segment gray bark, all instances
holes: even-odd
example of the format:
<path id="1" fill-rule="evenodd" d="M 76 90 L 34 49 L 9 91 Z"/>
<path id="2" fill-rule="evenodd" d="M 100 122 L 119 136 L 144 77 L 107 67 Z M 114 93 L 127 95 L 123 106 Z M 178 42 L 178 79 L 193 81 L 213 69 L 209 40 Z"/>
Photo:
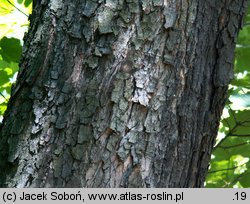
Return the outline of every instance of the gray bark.
<path id="1" fill-rule="evenodd" d="M 35 1 L 29 32 L 26 36 L 17 83 L 13 89 L 11 98 L 0 131 L 0 185 L 7 187 L 202 187 L 204 182 L 222 110 L 226 101 L 228 85 L 233 76 L 233 66 L 235 42 L 246 6 L 246 0 L 105 0 L 85 0 L 77 1 L 55 0 Z"/>

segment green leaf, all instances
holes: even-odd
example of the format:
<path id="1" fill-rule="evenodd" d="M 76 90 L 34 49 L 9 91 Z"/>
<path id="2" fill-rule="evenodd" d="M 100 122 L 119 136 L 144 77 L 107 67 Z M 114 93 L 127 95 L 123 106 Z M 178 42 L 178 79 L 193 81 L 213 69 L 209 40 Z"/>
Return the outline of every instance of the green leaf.
<path id="1" fill-rule="evenodd" d="M 242 79 L 235 79 L 230 83 L 233 85 L 238 87 L 242 87 L 250 89 L 250 80 L 248 75 L 247 77 L 246 77 Z"/>
<path id="2" fill-rule="evenodd" d="M 2 103 L 1 105 L 0 103 L 0 115 L 3 115 L 7 107 L 7 104 L 6 103 Z"/>
<path id="3" fill-rule="evenodd" d="M 0 58 L 0 69 L 3 69 L 10 66 L 10 63 L 9 63 L 5 61 Z"/>
<path id="4" fill-rule="evenodd" d="M 250 31 L 250 26 L 244 26 L 239 34 L 238 40 L 237 44 L 244 45 L 249 45 L 250 43 L 250 37 L 249 39 Z"/>
<path id="5" fill-rule="evenodd" d="M 19 66 L 18 63 L 11 62 L 9 67 L 12 69 L 13 73 L 13 75 L 19 70 Z"/>
<path id="6" fill-rule="evenodd" d="M 24 4 L 26 8 L 27 7 L 32 3 L 32 0 L 25 0 Z"/>
<path id="7" fill-rule="evenodd" d="M 11 90 L 12 84 L 10 83 L 5 86 L 5 90 L 9 96 L 11 94 Z"/>
<path id="8" fill-rule="evenodd" d="M 229 117 L 222 120 L 222 124 L 225 126 L 227 126 L 232 132 L 232 129 L 234 134 L 237 128 L 241 128 L 244 124 L 244 126 L 248 126 L 250 122 L 250 116 L 250 110 L 246 109 L 247 110 L 237 111 L 233 110 L 229 110 Z M 245 122 L 248 121 L 249 121 L 249 122 Z M 228 133 L 227 131 L 226 134 Z"/>
<path id="9" fill-rule="evenodd" d="M 249 5 L 247 9 L 246 16 L 244 17 L 244 21 L 245 23 L 249 23 L 250 21 L 250 7 Z"/>
<path id="10" fill-rule="evenodd" d="M 24 3 L 23 2 L 23 0 L 18 0 L 17 2 L 20 4 Z"/>
<path id="11" fill-rule="evenodd" d="M 236 50 L 236 65 L 235 69 L 236 67 L 236 72 L 243 72 L 247 70 L 250 71 L 250 64 L 249 60 L 250 52 L 250 47 L 248 46 L 244 46 L 242 47 L 237 47 Z"/>
<path id="12" fill-rule="evenodd" d="M 249 188 L 250 186 L 250 172 L 246 172 L 248 173 L 242 174 L 244 175 L 240 177 L 239 180 L 240 184 L 245 188 Z"/>
<path id="13" fill-rule="evenodd" d="M 234 177 L 234 169 L 229 169 L 234 167 L 234 162 L 231 161 L 231 159 L 227 159 L 229 160 L 224 160 L 215 162 L 211 162 L 209 172 L 207 176 L 207 180 L 206 183 L 207 183 L 206 187 L 230 187 L 229 184 L 231 183 L 228 181 Z"/>
<path id="14" fill-rule="evenodd" d="M 3 60 L 5 60 L 7 62 L 19 62 L 19 61 L 21 54 L 22 48 L 20 42 L 20 40 L 15 38 L 7 38 L 5 37 L 0 40 L 0 53 L 2 56 Z"/>
<path id="15" fill-rule="evenodd" d="M 0 86 L 2 86 L 7 83 L 9 82 L 9 78 L 8 73 L 4 70 L 0 70 Z"/>
<path id="16" fill-rule="evenodd" d="M 17 72 L 19 68 L 18 63 L 14 63 L 14 62 L 9 63 L 1 59 L 1 56 L 0 58 L 0 69 L 1 71 L 5 71 L 7 74 L 9 78 L 13 78 L 15 73 Z"/>
<path id="17" fill-rule="evenodd" d="M 217 147 L 216 151 L 213 152 L 214 158 L 210 161 L 213 162 L 218 162 L 224 160 L 226 160 L 230 159 L 231 155 L 229 155 L 227 151 L 224 150 L 226 149 L 218 148 Z M 215 166 L 213 165 L 215 164 L 211 163 L 212 166 Z"/>

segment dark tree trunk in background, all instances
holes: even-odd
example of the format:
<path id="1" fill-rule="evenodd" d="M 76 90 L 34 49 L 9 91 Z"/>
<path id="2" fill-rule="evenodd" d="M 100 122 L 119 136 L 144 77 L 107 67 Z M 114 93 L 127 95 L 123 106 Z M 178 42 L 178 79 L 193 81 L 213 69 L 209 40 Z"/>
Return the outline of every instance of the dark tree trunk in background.
<path id="1" fill-rule="evenodd" d="M 234 47 L 246 5 L 246 0 L 108 0 L 83 0 L 79 1 L 53 0 L 36 1 L 31 19 L 31 25 L 25 41 L 18 79 L 12 92 L 12 96 L 0 130 L 0 174 L 1 186 L 14 187 L 199 187 L 203 186 L 213 145 L 216 137 L 221 113 L 225 103 L 228 85 L 233 76 Z"/>

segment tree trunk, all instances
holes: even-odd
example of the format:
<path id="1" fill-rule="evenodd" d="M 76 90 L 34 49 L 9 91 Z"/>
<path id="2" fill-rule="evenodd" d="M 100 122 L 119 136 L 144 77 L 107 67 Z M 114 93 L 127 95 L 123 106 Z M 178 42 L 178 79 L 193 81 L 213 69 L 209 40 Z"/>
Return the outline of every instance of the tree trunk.
<path id="1" fill-rule="evenodd" d="M 84 0 L 78 1 L 45 0 L 35 1 L 30 28 L 25 40 L 19 74 L 0 131 L 0 185 L 7 187 L 203 187 L 213 146 L 217 133 L 221 113 L 226 100 L 228 85 L 233 76 L 233 66 L 235 42 L 241 23 L 247 0 L 116 0 Z"/>

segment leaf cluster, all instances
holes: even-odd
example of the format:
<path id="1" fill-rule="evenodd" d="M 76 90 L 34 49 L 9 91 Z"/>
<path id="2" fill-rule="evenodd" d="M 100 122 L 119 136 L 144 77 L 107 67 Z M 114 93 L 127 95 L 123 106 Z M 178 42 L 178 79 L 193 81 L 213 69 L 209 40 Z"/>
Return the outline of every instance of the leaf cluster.
<path id="1" fill-rule="evenodd" d="M 224 111 L 216 144 L 215 146 L 210 164 L 209 172 L 206 181 L 206 187 L 250 187 L 250 58 L 250 8 L 249 6 L 243 29 L 240 31 L 236 47 L 235 62 L 235 77 L 230 86 L 229 92 L 230 96 Z"/>
<path id="2" fill-rule="evenodd" d="M 28 20 L 27 16 L 31 11 L 31 6 L 32 0 L 2 0 L 0 3 L 0 64 L 0 122 L 1 122 L 3 114 L 6 109 L 8 100 L 10 96 L 11 86 L 15 80 L 18 70 L 18 62 L 19 62 L 22 50 L 22 40 L 24 33 L 28 26 Z"/>

